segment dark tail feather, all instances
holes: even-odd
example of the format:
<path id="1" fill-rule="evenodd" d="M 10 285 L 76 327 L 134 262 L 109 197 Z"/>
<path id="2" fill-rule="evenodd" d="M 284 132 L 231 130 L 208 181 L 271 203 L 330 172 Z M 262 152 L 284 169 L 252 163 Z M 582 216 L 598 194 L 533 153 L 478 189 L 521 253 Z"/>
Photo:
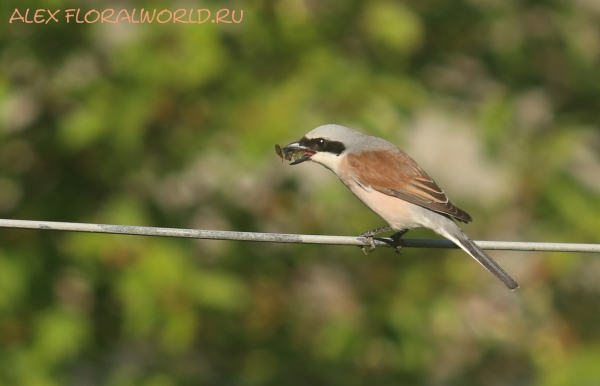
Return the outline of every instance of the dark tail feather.
<path id="1" fill-rule="evenodd" d="M 512 291 L 520 287 L 499 265 L 478 246 L 463 232 L 461 230 L 458 234 L 454 235 L 453 241 L 462 249 L 475 259 L 485 268 L 494 275 L 501 281 Z"/>

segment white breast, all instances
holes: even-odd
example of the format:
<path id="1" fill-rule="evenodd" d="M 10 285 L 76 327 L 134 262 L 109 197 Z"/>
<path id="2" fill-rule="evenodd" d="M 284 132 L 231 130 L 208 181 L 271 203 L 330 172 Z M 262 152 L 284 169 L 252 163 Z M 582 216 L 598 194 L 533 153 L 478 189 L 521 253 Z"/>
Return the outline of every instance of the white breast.
<path id="1" fill-rule="evenodd" d="M 369 187 L 363 186 L 359 184 L 354 180 L 346 181 L 342 180 L 346 185 L 358 198 L 383 219 L 393 228 L 398 230 L 422 227 L 432 228 L 428 220 L 428 214 L 433 212 L 398 198 L 381 193 Z"/>

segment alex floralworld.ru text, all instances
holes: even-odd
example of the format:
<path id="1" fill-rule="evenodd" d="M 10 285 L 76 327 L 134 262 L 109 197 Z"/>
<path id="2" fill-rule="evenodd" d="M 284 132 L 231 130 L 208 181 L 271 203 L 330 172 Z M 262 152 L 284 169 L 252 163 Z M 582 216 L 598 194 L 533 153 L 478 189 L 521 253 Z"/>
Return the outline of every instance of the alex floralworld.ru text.
<path id="1" fill-rule="evenodd" d="M 115 11 L 114 9 L 105 9 L 101 11 L 93 9 L 86 12 L 79 9 L 53 10 L 38 9 L 32 10 L 28 8 L 22 12 L 18 9 L 15 9 L 10 18 L 9 23 L 17 22 L 26 23 L 46 24 L 63 20 L 67 23 L 89 24 L 98 22 L 115 24 L 120 22 L 133 23 L 172 23 L 201 24 L 209 21 L 212 23 L 241 23 L 243 16 L 243 10 L 236 11 L 224 8 L 214 12 L 207 9 L 178 9 L 174 11 L 165 9 L 161 10 L 145 10 L 143 7 L 138 13 L 137 9 L 129 10 L 123 9 Z"/>

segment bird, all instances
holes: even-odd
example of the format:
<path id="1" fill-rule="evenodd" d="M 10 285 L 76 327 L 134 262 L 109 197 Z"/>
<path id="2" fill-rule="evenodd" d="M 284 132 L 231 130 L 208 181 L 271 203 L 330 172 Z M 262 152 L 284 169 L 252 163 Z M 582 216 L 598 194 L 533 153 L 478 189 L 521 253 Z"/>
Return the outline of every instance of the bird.
<path id="1" fill-rule="evenodd" d="M 400 247 L 398 241 L 407 231 L 417 228 L 426 228 L 450 240 L 495 276 L 511 290 L 516 290 L 520 286 L 458 226 L 456 222 L 468 223 L 472 221 L 472 217 L 449 200 L 446 194 L 428 174 L 406 153 L 398 147 L 384 139 L 364 134 L 344 126 L 335 124 L 326 124 L 318 127 L 304 135 L 301 139 L 282 148 L 276 144 L 276 151 L 281 158 L 292 161 L 290 165 L 295 165 L 308 161 L 316 162 L 333 172 L 352 193 L 389 225 L 362 233 L 359 237 L 367 238 L 371 251 L 375 249 L 373 236 L 386 231 L 396 231 L 391 238 Z"/>

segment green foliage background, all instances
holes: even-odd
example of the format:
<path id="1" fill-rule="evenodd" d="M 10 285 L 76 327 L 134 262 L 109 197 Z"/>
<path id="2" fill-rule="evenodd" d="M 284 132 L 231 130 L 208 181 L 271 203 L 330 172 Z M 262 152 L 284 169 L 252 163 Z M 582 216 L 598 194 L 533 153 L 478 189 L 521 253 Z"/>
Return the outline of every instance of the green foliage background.
<path id="1" fill-rule="evenodd" d="M 54 0 L 8 1 L 0 4 L 0 217 L 9 218 L 288 233 L 355 234 L 384 224 L 344 188 L 332 174 L 315 164 L 290 167 L 280 162 L 272 147 L 293 141 L 323 123 L 339 123 L 386 138 L 407 150 L 476 221 L 464 229 L 475 239 L 600 243 L 600 9 L 596 1 L 538 0 L 283 1 L 117 1 L 110 3 Z M 382 248 L 367 257 L 350 247 L 240 243 L 1 229 L 0 234 L 0 383 L 7 385 L 260 385 L 600 385 L 600 260 L 597 255 L 497 252 L 492 254 L 523 287 L 512 294 L 459 250 L 405 250 L 401 256 Z M 226 8 L 244 12 L 240 24 L 67 24 L 63 18 L 51 24 L 8 23 L 15 8 L 24 9 L 130 9 Z M 411 232 L 412 236 L 431 237 L 428 232 Z"/>

